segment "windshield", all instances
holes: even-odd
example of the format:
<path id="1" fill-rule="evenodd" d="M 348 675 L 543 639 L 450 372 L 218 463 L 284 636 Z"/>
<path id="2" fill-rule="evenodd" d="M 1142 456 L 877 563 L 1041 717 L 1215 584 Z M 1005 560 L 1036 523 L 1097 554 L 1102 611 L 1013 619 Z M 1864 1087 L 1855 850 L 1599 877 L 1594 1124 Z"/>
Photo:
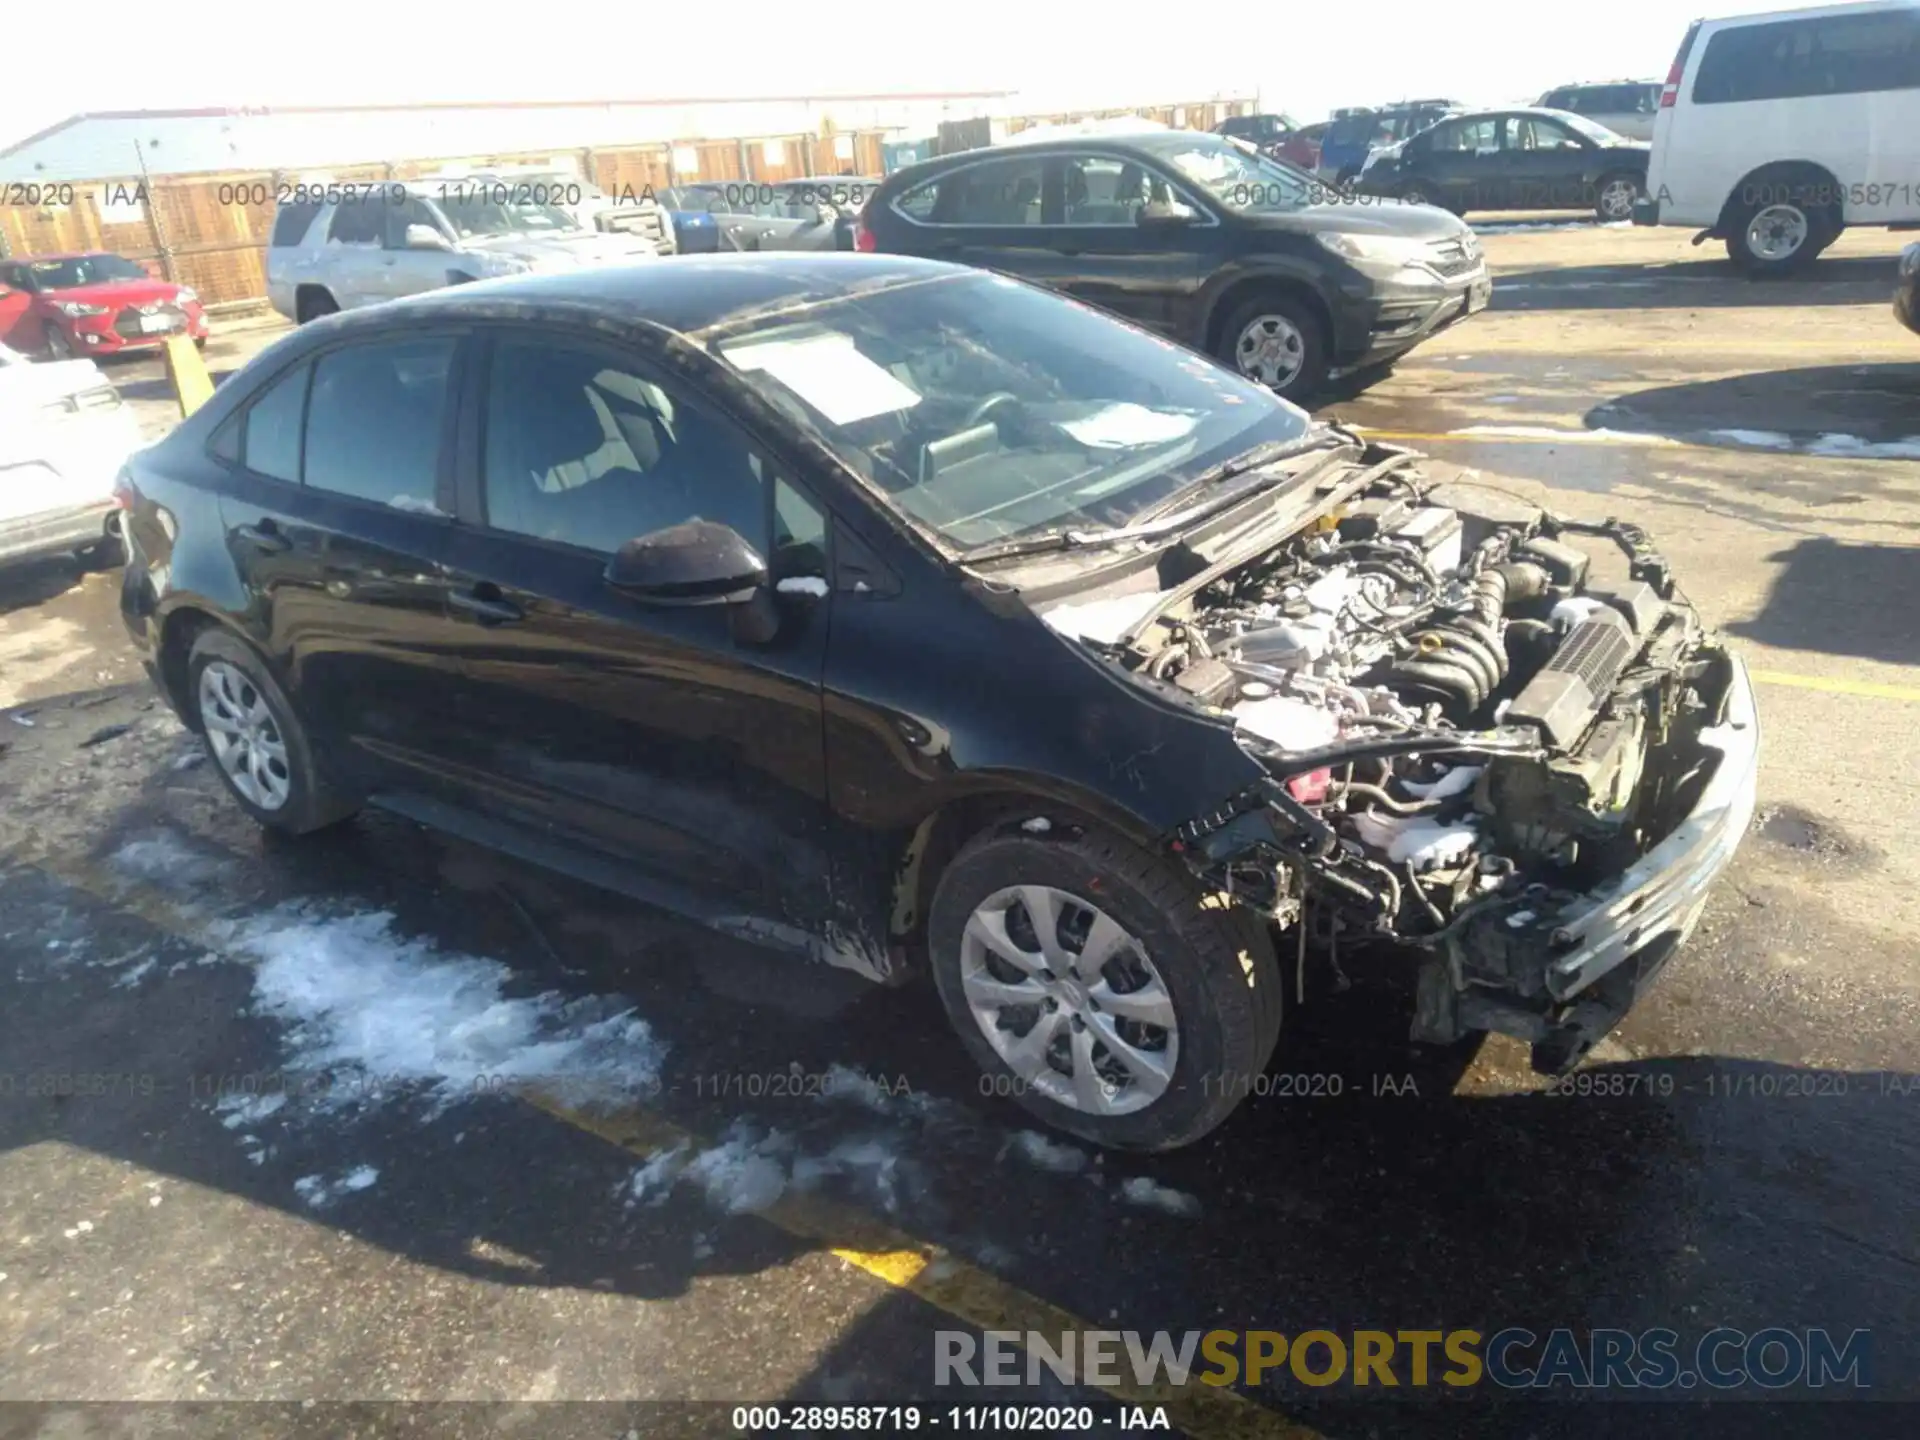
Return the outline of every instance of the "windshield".
<path id="1" fill-rule="evenodd" d="M 1312 176 L 1281 161 L 1251 151 L 1223 137 L 1189 132 L 1177 132 L 1169 138 L 1136 143 L 1209 192 L 1217 202 L 1238 211 L 1259 213 L 1297 210 L 1323 196 L 1325 187 Z"/>
<path id="2" fill-rule="evenodd" d="M 55 290 L 123 280 L 146 280 L 151 278 L 145 270 L 133 262 L 118 256 L 102 254 L 65 259 L 28 262 L 27 268 L 36 286 L 42 290 Z"/>
<path id="3" fill-rule="evenodd" d="M 583 228 L 572 214 L 557 205 L 515 202 L 503 203 L 476 194 L 467 196 L 445 195 L 437 202 L 453 231 L 461 239 L 512 234 L 570 232 Z"/>
<path id="4" fill-rule="evenodd" d="M 1310 427 L 1306 414 L 1203 357 L 1042 291 L 990 274 L 963 274 L 878 290 L 812 307 L 801 320 L 779 315 L 717 340 L 716 353 L 909 517 L 961 550 L 1060 527 L 1099 529 L 1125 525 L 1199 476 L 1258 445 L 1297 439 Z"/>

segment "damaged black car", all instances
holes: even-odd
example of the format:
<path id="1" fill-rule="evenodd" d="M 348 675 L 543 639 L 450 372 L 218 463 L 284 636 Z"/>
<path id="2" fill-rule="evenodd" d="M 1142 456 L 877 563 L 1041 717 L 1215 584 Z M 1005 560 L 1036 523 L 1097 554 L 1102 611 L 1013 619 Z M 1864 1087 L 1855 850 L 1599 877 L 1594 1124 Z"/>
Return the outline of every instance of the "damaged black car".
<path id="1" fill-rule="evenodd" d="M 1058 296 L 998 276 L 903 257 L 731 256 L 477 284 L 313 323 L 266 350 L 121 477 L 130 552 L 121 608 L 157 686 L 206 745 L 235 800 L 266 826 L 313 832 L 373 804 L 773 947 L 894 985 L 926 978 L 990 1090 L 1093 1142 L 1153 1150 L 1188 1144 L 1221 1123 L 1270 1062 L 1286 1006 L 1364 942 L 1405 980 L 1421 1042 L 1499 1031 L 1530 1043 L 1538 1069 L 1564 1071 L 1615 1024 L 1684 940 L 1752 815 L 1759 730 L 1744 667 L 1703 630 L 1660 555 L 1635 525 L 1570 521 L 1307 415 L 1206 357 Z"/>

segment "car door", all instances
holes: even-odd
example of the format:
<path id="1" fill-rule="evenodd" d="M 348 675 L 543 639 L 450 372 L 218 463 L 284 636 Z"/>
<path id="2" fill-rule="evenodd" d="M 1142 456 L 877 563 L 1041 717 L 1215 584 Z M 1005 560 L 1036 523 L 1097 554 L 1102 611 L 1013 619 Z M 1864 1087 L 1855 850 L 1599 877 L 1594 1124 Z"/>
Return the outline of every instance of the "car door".
<path id="1" fill-rule="evenodd" d="M 448 250 L 411 248 L 407 244 L 408 226 L 423 225 L 452 244 L 453 239 L 432 208 L 419 198 L 407 197 L 397 203 L 382 199 L 374 201 L 381 211 L 381 250 L 372 285 L 383 299 L 393 299 L 442 288 L 447 285 L 451 256 Z"/>
<path id="2" fill-rule="evenodd" d="M 828 838 L 821 688 L 828 613 L 825 513 L 753 438 L 685 382 L 635 353 L 537 327 L 501 326 L 490 332 L 472 387 L 473 427 L 463 468 L 462 520 L 450 554 L 452 604 L 461 621 L 461 680 L 446 702 L 458 730 L 460 762 L 475 804 L 491 816 L 551 842 L 636 863 L 674 889 L 678 907 L 709 917 L 747 914 L 814 931 L 828 913 Z M 769 559 L 780 629 L 764 643 L 736 639 L 728 606 L 648 605 L 608 586 L 608 560 L 626 541 L 696 518 L 730 525 Z"/>
<path id="3" fill-rule="evenodd" d="M 315 262 L 322 279 L 341 309 L 352 309 L 386 300 L 383 246 L 383 205 L 343 200 L 334 205 L 327 226 L 325 241 Z"/>
<path id="4" fill-rule="evenodd" d="M 1561 122 L 1542 115 L 1510 115 L 1503 118 L 1500 162 L 1506 191 L 1505 208 L 1526 209 L 1562 208 L 1593 203 L 1583 197 L 1583 186 L 1596 147 Z"/>
<path id="5" fill-rule="evenodd" d="M 344 771 L 370 786 L 427 782 L 442 769 L 441 718 L 455 661 L 442 558 L 450 535 L 453 369 L 460 336 L 456 331 L 412 330 L 336 347 L 299 363 L 272 381 L 216 434 L 214 449 L 232 467 L 219 501 L 227 542 L 269 651 L 302 715 Z"/>
<path id="6" fill-rule="evenodd" d="M 1091 149 L 1057 157 L 1061 197 L 1059 224 L 1051 227 L 1052 274 L 1046 282 L 1063 292 L 1163 333 L 1183 336 L 1204 274 L 1211 272 L 1203 254 L 1207 238 L 1219 234 L 1219 223 L 1166 175 L 1137 157 Z M 1192 219 L 1176 224 L 1170 217 L 1184 211 Z"/>
<path id="7" fill-rule="evenodd" d="M 1421 160 L 1413 175 L 1432 184 L 1446 204 L 1459 211 L 1502 208 L 1506 203 L 1507 188 L 1500 164 L 1500 123 L 1498 117 L 1470 117 L 1440 123 L 1410 143 Z"/>
<path id="8" fill-rule="evenodd" d="M 1012 153 L 946 171 L 899 198 L 897 209 L 915 223 L 908 233 L 910 253 L 988 269 L 1051 286 L 1066 272 L 1054 247 L 1056 236 L 1046 225 L 1045 199 L 1050 165 L 1047 155 L 1029 151 Z M 1053 188 L 1053 219 L 1058 215 L 1058 184 Z"/>

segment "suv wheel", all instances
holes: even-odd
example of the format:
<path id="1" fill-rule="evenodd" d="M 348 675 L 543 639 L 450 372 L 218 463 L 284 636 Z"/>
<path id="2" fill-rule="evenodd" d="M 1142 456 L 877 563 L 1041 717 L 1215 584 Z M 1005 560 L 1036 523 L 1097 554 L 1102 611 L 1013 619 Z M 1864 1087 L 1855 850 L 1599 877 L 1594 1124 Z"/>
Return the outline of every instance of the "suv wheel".
<path id="1" fill-rule="evenodd" d="M 1291 295 L 1278 293 L 1260 296 L 1236 308 L 1222 327 L 1219 357 L 1248 379 L 1269 387 L 1284 398 L 1298 401 L 1314 393 L 1324 384 L 1328 368 L 1326 336 L 1319 318 L 1305 302 Z"/>
<path id="2" fill-rule="evenodd" d="M 983 1073 L 983 1092 L 1010 1097 L 1044 1122 L 1102 1145 L 1145 1150 L 1168 1150 L 1197 1140 L 1220 1124 L 1260 1076 L 1276 1042 L 1281 1016 L 1280 971 L 1264 925 L 1220 896 L 1202 895 L 1188 874 L 1110 835 L 1062 830 L 1046 837 L 989 831 L 966 845 L 942 874 L 929 914 L 929 950 L 937 986 L 952 1025 Z"/>
<path id="3" fill-rule="evenodd" d="M 236 637 L 220 630 L 208 630 L 195 641 L 188 660 L 189 693 L 198 725 L 226 788 L 259 824 L 292 834 L 303 834 L 335 823 L 357 812 L 359 804 L 328 783 L 316 767 L 308 738 L 293 706 L 256 653 Z"/>

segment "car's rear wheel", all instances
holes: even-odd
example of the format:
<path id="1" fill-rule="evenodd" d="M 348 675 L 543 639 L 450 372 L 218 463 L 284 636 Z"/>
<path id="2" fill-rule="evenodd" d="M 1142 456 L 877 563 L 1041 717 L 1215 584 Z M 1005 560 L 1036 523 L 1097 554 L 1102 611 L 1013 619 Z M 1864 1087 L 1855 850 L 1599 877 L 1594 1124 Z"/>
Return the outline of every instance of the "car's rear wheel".
<path id="1" fill-rule="evenodd" d="M 316 288 L 306 288 L 298 292 L 296 303 L 296 324 L 302 324 L 329 314 L 337 313 L 339 309 L 338 303 L 329 292 Z"/>
<path id="2" fill-rule="evenodd" d="M 1636 178 L 1629 174 L 1621 173 L 1603 177 L 1596 188 L 1595 214 L 1601 223 L 1627 221 L 1632 218 L 1634 201 L 1639 197 L 1641 187 Z"/>
<path id="3" fill-rule="evenodd" d="M 1263 924 L 1219 895 L 1206 895 L 1187 873 L 1108 834 L 1061 828 L 1045 834 L 987 832 L 965 845 L 941 876 L 929 914 L 929 953 L 942 1002 L 965 1047 L 983 1072 L 982 1092 L 1010 1097 L 1044 1122 L 1102 1145 L 1141 1150 L 1167 1150 L 1195 1141 L 1219 1125 L 1253 1087 L 1274 1048 L 1282 1014 L 1278 964 Z"/>
<path id="4" fill-rule="evenodd" d="M 1789 273 L 1813 261 L 1840 231 L 1822 207 L 1802 203 L 1798 198 L 1771 198 L 1743 209 L 1732 217 L 1724 240 L 1729 258 L 1751 275 L 1765 276 Z"/>
<path id="5" fill-rule="evenodd" d="M 238 638 L 220 630 L 207 630 L 196 639 L 188 660 L 189 693 L 199 727 L 222 779 L 233 796 L 259 824 L 297 835 L 317 830 L 348 817 L 359 808 L 359 803 L 328 782 L 316 766 L 307 733 L 294 707 L 257 654 Z"/>
<path id="6" fill-rule="evenodd" d="M 1319 317 L 1301 298 L 1284 292 L 1256 297 L 1235 309 L 1222 328 L 1219 357 L 1249 380 L 1267 386 L 1288 400 L 1302 401 L 1324 386 L 1328 371 L 1327 338 Z"/>

